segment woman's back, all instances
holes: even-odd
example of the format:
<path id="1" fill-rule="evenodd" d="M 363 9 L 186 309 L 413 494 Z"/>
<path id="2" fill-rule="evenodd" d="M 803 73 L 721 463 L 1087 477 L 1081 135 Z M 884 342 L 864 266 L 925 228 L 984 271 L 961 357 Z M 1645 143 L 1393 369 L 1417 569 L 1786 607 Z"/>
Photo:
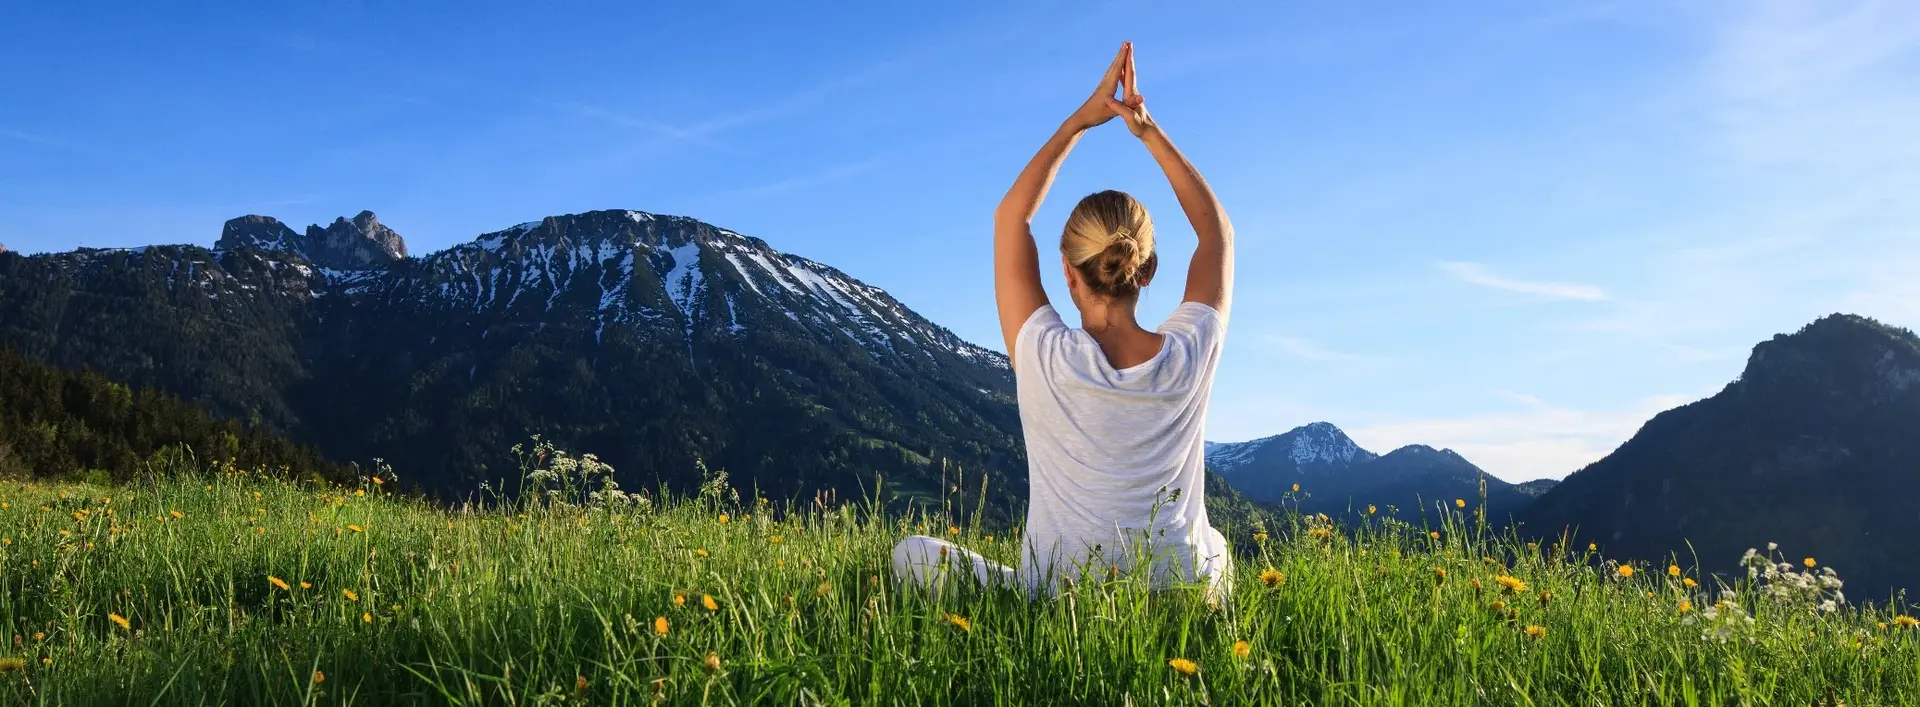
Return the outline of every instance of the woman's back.
<path id="1" fill-rule="evenodd" d="M 1019 578 L 1031 590 L 1044 591 L 1060 578 L 1076 576 L 1090 562 L 1096 569 L 1148 570 L 1157 583 L 1204 577 L 1216 589 L 1225 590 L 1230 570 L 1224 538 L 1209 525 L 1204 502 L 1204 428 L 1212 378 L 1218 366 L 1230 304 L 1233 274 L 1232 229 L 1210 188 L 1146 111 L 1135 80 L 1131 43 L 1123 45 L 1095 92 L 1055 132 L 1028 163 L 995 211 L 995 297 L 1002 333 L 1013 360 L 1029 466 L 1030 496 Z M 1119 116 L 1161 167 L 1197 237 L 1181 306 L 1152 333 L 1135 319 L 1140 292 L 1151 283 L 1159 265 L 1152 220 L 1143 204 L 1123 192 L 1108 190 L 1086 196 L 1074 207 L 1062 232 L 1059 256 L 1069 295 L 1089 331 L 1065 327 L 1043 288 L 1031 222 L 1063 159 L 1084 132 Z M 1016 571 L 938 538 L 911 535 L 895 546 L 894 571 L 913 581 L 936 586 L 950 571 L 966 573 L 989 585 L 1016 579 Z"/>
<path id="2" fill-rule="evenodd" d="M 1221 574 L 1225 542 L 1209 524 L 1204 503 L 1204 428 L 1212 378 L 1220 357 L 1226 324 L 1217 311 L 1203 303 L 1182 303 L 1156 331 L 1163 337 L 1159 354 L 1141 364 L 1117 370 L 1089 333 L 1067 327 L 1050 305 L 1037 310 L 1021 328 L 1013 350 L 1019 407 L 1028 457 L 1031 493 L 1021 571 L 1028 582 L 1046 582 L 1049 575 L 1075 575 L 1081 562 L 1130 569 L 1142 552 L 1153 555 L 1155 579 Z M 1136 543 L 1151 538 L 1146 548 Z"/>

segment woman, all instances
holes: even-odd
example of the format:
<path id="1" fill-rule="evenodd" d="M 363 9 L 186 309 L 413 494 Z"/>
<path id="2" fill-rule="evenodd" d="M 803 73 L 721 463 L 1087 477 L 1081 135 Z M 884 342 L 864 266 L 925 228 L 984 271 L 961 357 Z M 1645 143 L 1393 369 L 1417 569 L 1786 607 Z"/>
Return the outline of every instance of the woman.
<path id="1" fill-rule="evenodd" d="M 1231 226 L 1209 187 L 1149 115 L 1138 92 L 1130 42 L 1121 49 L 1095 93 L 1069 117 L 1025 168 L 996 210 L 995 273 L 999 318 L 1013 364 L 1029 462 L 1030 502 L 1020 571 L 1000 566 L 950 543 L 923 536 L 908 537 L 894 549 L 894 568 L 901 578 L 937 586 L 949 572 L 970 573 L 983 584 L 1016 581 L 1032 592 L 1052 591 L 1063 578 L 1135 570 L 1145 562 L 1156 585 L 1198 580 L 1225 591 L 1230 569 L 1226 541 L 1209 523 L 1203 499 L 1205 418 L 1228 316 L 1233 267 Z M 1083 328 L 1067 328 L 1043 291 L 1030 223 L 1066 154 L 1084 132 L 1118 116 L 1165 172 L 1199 241 L 1189 268 L 1183 303 L 1153 332 L 1135 321 L 1139 292 L 1152 280 L 1158 263 L 1152 222 L 1143 206 L 1125 193 L 1107 190 L 1082 199 L 1068 218 L 1060 243 L 1062 267 Z"/>

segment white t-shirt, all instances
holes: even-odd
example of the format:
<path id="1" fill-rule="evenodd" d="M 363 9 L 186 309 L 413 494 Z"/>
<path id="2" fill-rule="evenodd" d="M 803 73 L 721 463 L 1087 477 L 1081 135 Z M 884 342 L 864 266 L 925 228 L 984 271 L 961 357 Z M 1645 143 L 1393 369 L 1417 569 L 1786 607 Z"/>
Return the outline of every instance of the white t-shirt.
<path id="1" fill-rule="evenodd" d="M 1103 575 L 1115 567 L 1128 572 L 1144 557 L 1150 558 L 1155 585 L 1207 577 L 1216 588 L 1223 588 L 1229 566 L 1226 540 L 1209 523 L 1204 501 L 1204 429 L 1211 386 L 1223 346 L 1225 322 L 1217 310 L 1202 303 L 1182 303 L 1156 331 L 1163 336 L 1162 350 L 1145 364 L 1114 370 L 1096 340 L 1084 330 L 1067 327 L 1052 306 L 1043 306 L 1030 316 L 1017 335 L 1013 355 L 1020 414 L 1029 463 L 1030 497 L 1020 578 L 1030 588 L 1051 587 L 1062 576 L 1079 577 L 1083 565 Z"/>

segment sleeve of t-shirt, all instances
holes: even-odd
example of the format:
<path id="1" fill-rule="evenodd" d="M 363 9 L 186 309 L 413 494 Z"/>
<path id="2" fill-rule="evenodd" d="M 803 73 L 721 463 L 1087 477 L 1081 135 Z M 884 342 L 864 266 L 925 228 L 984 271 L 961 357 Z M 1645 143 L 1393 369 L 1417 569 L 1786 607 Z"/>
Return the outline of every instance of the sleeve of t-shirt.
<path id="1" fill-rule="evenodd" d="M 1011 356 L 1016 375 L 1023 371 L 1040 371 L 1043 361 L 1047 359 L 1047 349 L 1067 327 L 1052 305 L 1043 305 L 1030 315 L 1017 334 Z"/>
<path id="2" fill-rule="evenodd" d="M 1163 331 L 1176 334 L 1191 340 L 1196 350 L 1210 358 L 1217 358 L 1224 345 L 1226 322 L 1219 312 L 1209 305 L 1198 302 L 1183 302 L 1171 313 L 1163 325 Z"/>

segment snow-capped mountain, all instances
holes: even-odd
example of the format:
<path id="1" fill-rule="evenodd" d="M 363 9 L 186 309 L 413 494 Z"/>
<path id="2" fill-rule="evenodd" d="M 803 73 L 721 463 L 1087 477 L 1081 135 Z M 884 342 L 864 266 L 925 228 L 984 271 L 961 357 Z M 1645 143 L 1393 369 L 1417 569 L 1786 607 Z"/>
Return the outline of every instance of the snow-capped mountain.
<path id="1" fill-rule="evenodd" d="M 1417 514 L 1423 504 L 1454 499 L 1478 499 L 1484 479 L 1491 517 L 1503 519 L 1551 486 L 1551 482 L 1536 482 L 1523 490 L 1488 474 L 1453 451 L 1411 444 L 1381 456 L 1360 447 L 1339 428 L 1327 422 L 1315 422 L 1278 435 L 1240 443 L 1207 443 L 1206 457 L 1209 467 L 1246 496 L 1258 502 L 1275 503 L 1287 498 L 1297 483 L 1301 491 L 1292 497 L 1305 512 L 1346 513 L 1372 505 L 1384 512 L 1391 508 Z"/>
<path id="2" fill-rule="evenodd" d="M 368 212 L 298 232 L 266 215 L 228 221 L 214 249 L 184 246 L 84 250 L 28 257 L 0 254 L 0 339 L 54 365 L 94 368 L 119 381 L 156 384 L 226 415 L 257 421 L 347 461 L 378 456 L 412 466 L 435 487 L 459 492 L 478 479 L 500 478 L 505 449 L 526 434 L 541 432 L 612 461 L 632 483 L 691 478 L 696 457 L 742 481 L 795 492 L 825 486 L 859 487 L 885 472 L 890 492 L 934 492 L 943 465 L 1003 476 L 994 492 L 1025 493 L 1010 370 L 1005 355 L 965 342 L 878 289 L 824 263 L 775 250 L 767 242 L 688 218 L 618 210 L 558 216 L 513 226 L 437 252 L 411 258 L 401 237 Z"/>
<path id="3" fill-rule="evenodd" d="M 1371 460 L 1378 456 L 1361 448 L 1339 428 L 1327 422 L 1314 422 L 1294 429 L 1284 434 L 1238 443 L 1206 443 L 1206 461 L 1212 469 L 1231 479 L 1242 469 L 1261 466 L 1263 475 L 1273 470 L 1276 464 L 1282 465 L 1282 473 L 1289 469 L 1294 474 L 1304 475 L 1323 470 L 1342 469 Z"/>

